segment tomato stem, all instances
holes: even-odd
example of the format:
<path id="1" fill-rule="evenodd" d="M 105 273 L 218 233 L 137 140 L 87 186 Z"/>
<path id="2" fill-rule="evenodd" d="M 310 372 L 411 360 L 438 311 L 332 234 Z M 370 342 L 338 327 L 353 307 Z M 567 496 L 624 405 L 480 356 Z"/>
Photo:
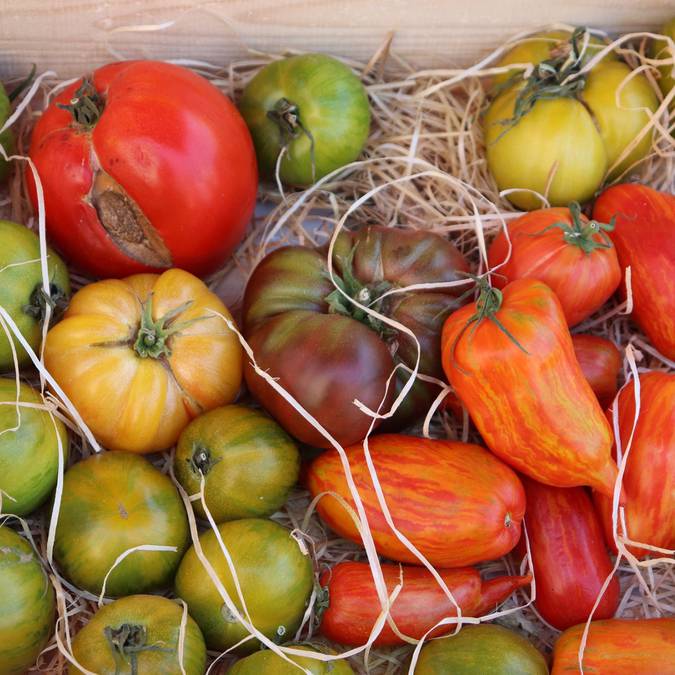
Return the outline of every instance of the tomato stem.
<path id="1" fill-rule="evenodd" d="M 92 129 L 98 121 L 103 111 L 104 105 L 102 98 L 89 78 L 84 78 L 81 85 L 76 91 L 69 104 L 57 104 L 58 107 L 71 113 L 77 125 L 81 126 L 86 130 Z"/>
<path id="2" fill-rule="evenodd" d="M 120 665 L 121 660 L 130 665 L 132 675 L 138 675 L 138 654 L 144 651 L 155 651 L 167 653 L 172 653 L 174 650 L 154 645 L 148 645 L 146 627 L 139 625 L 126 623 L 114 628 L 108 625 L 104 630 L 104 634 L 112 651 L 116 666 L 116 673 L 121 672 Z"/>
<path id="3" fill-rule="evenodd" d="M 210 472 L 214 465 L 218 463 L 221 459 L 213 459 L 209 450 L 207 447 L 199 443 L 194 443 L 191 457 L 187 460 L 193 472 L 205 476 Z"/>
<path id="4" fill-rule="evenodd" d="M 36 64 L 33 62 L 31 70 L 26 78 L 19 83 L 12 91 L 8 93 L 8 97 L 11 103 L 33 82 L 35 76 L 36 70 Z"/>
<path id="5" fill-rule="evenodd" d="M 23 312 L 41 323 L 43 322 L 46 316 L 47 306 L 50 306 L 52 310 L 52 316 L 55 318 L 61 315 L 66 308 L 68 303 L 68 297 L 60 287 L 53 283 L 49 283 L 49 295 L 45 291 L 41 281 L 35 287 L 30 297 L 29 302 L 23 308 Z"/>
<path id="6" fill-rule="evenodd" d="M 310 142 L 310 154 L 312 173 L 312 181 L 316 180 L 315 144 L 313 136 L 309 130 L 305 127 L 301 120 L 298 106 L 294 103 L 285 98 L 281 98 L 275 104 L 272 109 L 267 112 L 267 116 L 276 123 L 279 129 L 281 138 L 281 149 L 287 148 L 290 143 L 302 134 L 306 135 Z"/>

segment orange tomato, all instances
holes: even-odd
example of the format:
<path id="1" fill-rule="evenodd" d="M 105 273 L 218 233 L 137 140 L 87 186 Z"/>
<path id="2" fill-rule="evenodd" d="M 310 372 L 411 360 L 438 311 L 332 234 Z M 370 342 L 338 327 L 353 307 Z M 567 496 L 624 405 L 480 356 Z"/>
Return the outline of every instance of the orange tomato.
<path id="1" fill-rule="evenodd" d="M 612 440 L 610 427 L 597 400 L 583 374 L 575 356 L 572 342 L 559 301 L 553 291 L 540 281 L 521 279 L 507 285 L 503 292 L 483 286 L 479 300 L 456 311 L 445 322 L 442 337 L 442 358 L 445 372 L 489 448 L 504 461 L 539 482 L 559 487 L 589 485 L 608 495 L 612 495 L 617 469 L 610 455 Z"/>
<path id="2" fill-rule="evenodd" d="M 166 449 L 176 442 L 180 433 L 190 420 L 203 412 L 232 401 L 238 392 L 242 377 L 242 351 L 237 338 L 212 311 L 230 318 L 228 310 L 201 280 L 182 270 L 173 269 L 160 274 L 139 274 L 120 280 L 106 280 L 87 285 L 74 295 L 62 321 L 49 330 L 45 346 L 45 364 L 102 445 L 113 450 L 147 453 Z"/>
<path id="3" fill-rule="evenodd" d="M 618 377 L 622 363 L 621 353 L 614 343 L 599 336 L 587 334 L 571 335 L 575 354 L 584 375 L 603 408 L 609 406 L 613 400 L 618 390 Z"/>

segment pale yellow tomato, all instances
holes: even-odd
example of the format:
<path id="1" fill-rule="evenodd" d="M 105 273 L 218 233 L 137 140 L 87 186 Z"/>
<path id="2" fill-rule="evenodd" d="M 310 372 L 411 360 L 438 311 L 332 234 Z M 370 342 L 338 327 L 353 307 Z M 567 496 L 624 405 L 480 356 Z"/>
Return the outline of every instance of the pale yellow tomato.
<path id="1" fill-rule="evenodd" d="M 665 97 L 675 85 L 675 65 L 665 65 L 659 67 L 660 74 L 659 85 Z M 669 49 L 669 43 L 665 40 L 654 40 L 650 46 L 650 56 L 653 58 L 663 59 L 672 58 L 674 52 Z M 664 25 L 659 32 L 675 41 L 675 17 Z M 675 103 L 670 104 L 671 109 L 675 108 Z"/>
<path id="2" fill-rule="evenodd" d="M 182 270 L 172 269 L 160 275 L 140 274 L 121 280 L 104 280 L 84 287 L 74 295 L 62 321 L 48 332 L 45 349 L 45 365 L 75 406 L 100 443 L 109 449 L 143 453 L 155 452 L 171 447 L 190 420 L 205 411 L 230 402 L 236 397 L 242 379 L 242 351 L 236 336 L 213 311 L 231 319 L 225 306 L 199 279 Z"/>

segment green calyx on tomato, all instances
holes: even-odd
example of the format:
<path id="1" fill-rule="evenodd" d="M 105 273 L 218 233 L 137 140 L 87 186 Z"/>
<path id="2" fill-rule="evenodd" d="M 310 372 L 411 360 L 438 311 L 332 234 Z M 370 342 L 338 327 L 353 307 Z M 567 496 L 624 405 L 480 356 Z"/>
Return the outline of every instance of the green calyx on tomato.
<path id="1" fill-rule="evenodd" d="M 97 123 L 103 111 L 104 105 L 104 101 L 92 82 L 89 78 L 84 78 L 81 85 L 76 91 L 73 97 L 68 104 L 57 104 L 58 107 L 71 113 L 76 123 L 85 130 L 91 130 Z"/>
<path id="2" fill-rule="evenodd" d="M 41 323 L 45 320 L 48 306 L 52 309 L 52 317 L 57 319 L 62 315 L 66 308 L 68 303 L 68 295 L 63 289 L 53 282 L 49 282 L 49 294 L 46 293 L 42 282 L 39 282 L 31 293 L 29 301 L 23 308 L 24 313 Z"/>
<path id="3" fill-rule="evenodd" d="M 133 624 L 123 624 L 118 627 L 106 626 L 104 634 L 118 666 L 121 661 L 129 665 L 131 670 L 131 675 L 138 675 L 138 657 L 140 652 L 149 651 L 171 653 L 173 650 L 154 644 L 147 644 L 147 632 L 145 626 Z"/>

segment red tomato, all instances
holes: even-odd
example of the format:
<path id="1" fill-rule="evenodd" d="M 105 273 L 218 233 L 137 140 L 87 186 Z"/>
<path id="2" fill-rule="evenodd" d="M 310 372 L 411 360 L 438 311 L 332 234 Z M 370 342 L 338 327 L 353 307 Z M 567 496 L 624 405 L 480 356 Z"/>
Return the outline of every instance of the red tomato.
<path id="1" fill-rule="evenodd" d="M 616 217 L 615 228 L 610 235 L 616 249 L 621 268 L 631 267 L 631 282 L 634 305 L 632 315 L 656 348 L 669 359 L 675 359 L 675 196 L 657 191 L 639 184 L 620 184 L 607 189 L 595 203 L 593 216 L 602 220 Z"/>
<path id="2" fill-rule="evenodd" d="M 321 582 L 328 594 L 328 606 L 321 617 L 320 633 L 334 642 L 356 646 L 365 644 L 381 611 L 381 607 L 369 564 L 360 562 L 341 562 L 322 575 Z M 426 568 L 383 564 L 382 570 L 388 593 L 392 593 L 396 585 L 402 581 L 403 586 L 392 606 L 390 614 L 400 632 L 407 636 L 419 639 L 441 619 L 456 616 L 456 608 Z M 504 576 L 482 581 L 478 570 L 470 567 L 438 571 L 465 616 L 479 616 L 492 610 L 515 590 L 530 583 L 531 576 Z M 374 645 L 401 645 L 406 643 L 386 623 L 375 641 Z M 454 630 L 454 625 L 450 624 L 436 630 L 432 635 L 442 635 Z"/>
<path id="3" fill-rule="evenodd" d="M 526 494 L 527 509 L 525 521 L 530 543 L 537 590 L 535 606 L 545 620 L 556 628 L 562 630 L 587 620 L 602 586 L 613 567 L 606 548 L 601 526 L 594 509 L 592 500 L 583 487 L 557 488 L 544 485 L 523 477 Z M 593 616 L 594 619 L 606 619 L 614 616 L 619 600 L 619 583 L 615 575 Z"/>
<path id="4" fill-rule="evenodd" d="M 38 170 L 44 191 L 48 233 L 56 246 L 73 265 L 92 276 L 121 277 L 144 271 L 180 267 L 201 276 L 215 271 L 240 241 L 256 203 L 257 169 L 253 146 L 247 127 L 232 102 L 201 76 L 179 66 L 153 61 L 129 61 L 105 66 L 69 87 L 54 99 L 35 126 L 29 153 Z M 30 169 L 26 175 L 33 205 L 37 204 L 35 187 Z M 74 111 L 63 109 L 69 104 L 76 107 Z"/>
<path id="5" fill-rule="evenodd" d="M 675 374 L 654 371 L 640 375 L 640 411 L 623 480 L 623 485 L 626 495 L 625 514 L 628 537 L 634 541 L 671 550 L 675 548 Z M 633 429 L 635 410 L 634 382 L 630 382 L 621 391 L 618 398 L 619 433 L 624 453 Z M 596 503 L 602 516 L 607 542 L 611 548 L 615 549 L 612 531 L 612 505 L 610 499 L 595 494 Z M 649 555 L 650 551 L 632 547 L 628 548 L 637 556 Z M 612 419 L 611 409 L 607 414 Z"/>
<path id="6" fill-rule="evenodd" d="M 584 334 L 572 335 L 572 340 L 575 354 L 584 375 L 603 408 L 608 407 L 612 402 L 618 390 L 618 377 L 621 367 L 621 354 L 618 348 L 611 341 L 596 335 Z"/>
<path id="7" fill-rule="evenodd" d="M 493 285 L 501 289 L 508 283 L 517 279 L 528 278 L 538 279 L 548 285 L 558 296 L 568 325 L 572 326 L 582 321 L 602 306 L 616 290 L 620 282 L 621 272 L 615 251 L 604 230 L 610 227 L 587 219 L 576 204 L 569 208 L 549 208 L 530 212 L 509 223 L 508 230 L 511 246 L 511 254 L 507 262 L 499 268 L 493 276 Z M 509 242 L 503 230 L 499 232 L 489 248 L 488 259 L 491 268 L 503 262 L 509 255 Z"/>

